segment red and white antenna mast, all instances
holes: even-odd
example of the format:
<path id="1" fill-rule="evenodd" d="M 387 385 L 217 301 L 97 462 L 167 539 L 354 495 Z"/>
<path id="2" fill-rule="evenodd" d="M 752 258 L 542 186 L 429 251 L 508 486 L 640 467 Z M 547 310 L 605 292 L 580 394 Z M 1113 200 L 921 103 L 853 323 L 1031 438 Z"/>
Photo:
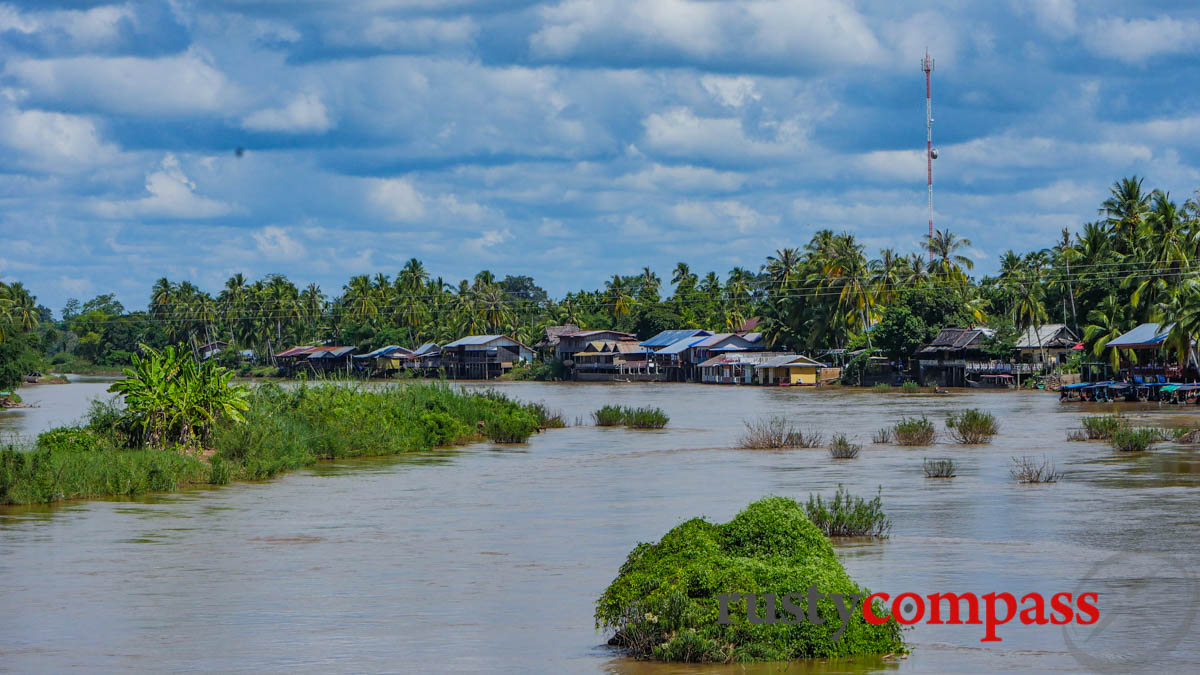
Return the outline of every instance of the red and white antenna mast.
<path id="1" fill-rule="evenodd" d="M 934 69 L 934 61 L 927 51 L 922 62 L 922 69 L 925 75 L 926 91 L 927 160 L 928 212 L 929 210 L 928 233 L 931 243 L 934 234 L 933 223 L 933 198 L 932 161 L 937 158 L 937 152 L 932 146 L 932 126 L 933 122 L 931 100 L 931 73 Z M 933 257 L 933 251 L 930 246 L 929 253 L 929 262 L 932 263 Z"/>

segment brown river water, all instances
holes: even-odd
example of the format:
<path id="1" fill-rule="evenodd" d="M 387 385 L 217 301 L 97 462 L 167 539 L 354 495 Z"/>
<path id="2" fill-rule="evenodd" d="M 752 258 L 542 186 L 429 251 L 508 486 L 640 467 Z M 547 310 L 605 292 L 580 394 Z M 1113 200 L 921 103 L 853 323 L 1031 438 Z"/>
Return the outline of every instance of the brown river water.
<path id="1" fill-rule="evenodd" d="M 479 445 L 427 454 L 327 463 L 272 480 L 122 501 L 94 501 L 33 508 L 0 507 L 0 671 L 127 670 L 230 672 L 567 672 L 660 675 L 669 673 L 1056 672 L 1195 672 L 1200 665 L 1196 563 L 1200 547 L 1200 447 L 1162 444 L 1140 455 L 1119 455 L 1102 443 L 1065 441 L 1083 414 L 1121 409 L 1157 425 L 1200 425 L 1196 407 L 1114 404 L 1063 404 L 1047 392 L 963 391 L 943 395 L 700 385 L 501 383 L 493 386 L 518 399 L 546 402 L 571 421 L 607 403 L 661 406 L 672 420 L 661 432 L 575 427 L 541 433 L 522 446 Z M 710 666 L 643 663 L 621 657 L 593 627 L 593 604 L 637 541 L 655 540 L 680 521 L 700 515 L 723 522 L 755 498 L 774 493 L 804 500 L 812 491 L 830 495 L 839 483 L 866 497 L 882 486 L 883 505 L 894 524 L 890 539 L 834 543 L 852 578 L 875 591 L 906 592 L 1099 592 L 1102 621 L 1089 627 L 1001 625 L 1001 642 L 982 643 L 982 626 L 919 624 L 905 634 L 914 651 L 905 659 Z M 941 426 L 946 413 L 967 407 L 988 409 L 1001 420 L 1000 435 L 989 445 L 909 448 L 871 444 L 872 433 L 906 415 L 927 415 Z M 747 419 L 785 414 L 804 427 L 847 434 L 864 448 L 855 460 L 831 460 L 826 450 L 754 451 L 733 449 Z M 20 394 L 36 408 L 0 412 L 0 434 L 28 435 L 77 418 L 108 382 L 24 387 Z M 1013 455 L 1048 456 L 1066 476 L 1056 484 L 1021 485 L 1010 476 Z M 922 457 L 953 457 L 961 467 L 953 480 L 925 479 Z"/>

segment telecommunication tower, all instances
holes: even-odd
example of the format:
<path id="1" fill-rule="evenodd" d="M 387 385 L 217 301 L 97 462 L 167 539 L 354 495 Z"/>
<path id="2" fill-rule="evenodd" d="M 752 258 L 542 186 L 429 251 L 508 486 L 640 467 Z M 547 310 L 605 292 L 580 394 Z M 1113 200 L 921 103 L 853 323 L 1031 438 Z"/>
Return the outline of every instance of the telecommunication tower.
<path id="1" fill-rule="evenodd" d="M 932 126 L 933 122 L 931 100 L 931 73 L 934 69 L 934 61 L 927 51 L 922 61 L 922 69 L 925 75 L 926 93 L 927 158 L 928 215 L 928 234 L 931 242 L 934 234 L 933 223 L 933 196 L 932 161 L 938 157 L 937 150 L 932 147 Z M 932 247 L 929 251 L 929 262 L 932 263 L 933 255 Z"/>

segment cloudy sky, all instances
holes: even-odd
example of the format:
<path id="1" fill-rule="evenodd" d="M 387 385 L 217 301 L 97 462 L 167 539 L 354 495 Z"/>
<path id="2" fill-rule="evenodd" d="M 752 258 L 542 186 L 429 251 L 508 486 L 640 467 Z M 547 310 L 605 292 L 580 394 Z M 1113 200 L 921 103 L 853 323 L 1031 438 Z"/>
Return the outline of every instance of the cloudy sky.
<path id="1" fill-rule="evenodd" d="M 1112 180 L 1135 172 L 1181 201 L 1200 185 L 1200 9 L 1191 3 L 1048 0 L 904 3 L 881 0 L 698 1 L 694 0 L 159 0 L 110 5 L 79 0 L 0 2 L 0 279 L 24 281 L 45 304 L 58 309 L 66 299 L 113 291 L 130 307 L 144 307 L 154 278 L 189 279 L 213 291 L 235 271 L 256 277 L 277 271 L 335 294 L 353 273 L 396 272 L 408 257 L 420 257 L 433 274 L 455 281 L 485 267 L 498 274 L 529 274 L 555 295 L 650 265 L 666 278 L 679 259 L 702 271 L 758 266 L 776 248 L 801 245 L 819 228 L 853 231 L 873 254 L 880 246 L 915 251 L 926 228 L 922 53 L 934 54 L 936 224 L 971 238 L 978 271 L 991 271 L 1003 249 L 1047 247 L 1060 230 L 1092 219 Z"/>

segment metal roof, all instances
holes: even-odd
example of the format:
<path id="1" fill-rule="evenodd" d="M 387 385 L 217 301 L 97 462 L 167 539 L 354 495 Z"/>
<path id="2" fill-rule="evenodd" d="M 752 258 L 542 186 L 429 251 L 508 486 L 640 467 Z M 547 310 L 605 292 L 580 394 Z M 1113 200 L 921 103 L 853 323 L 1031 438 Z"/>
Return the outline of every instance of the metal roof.
<path id="1" fill-rule="evenodd" d="M 462 346 L 485 346 L 490 344 L 499 340 L 505 340 L 515 345 L 531 351 L 533 350 L 529 347 L 512 338 L 505 335 L 476 335 L 472 336 L 467 336 L 443 346 L 443 349 L 452 348 Z"/>
<path id="2" fill-rule="evenodd" d="M 656 354 L 677 354 L 681 353 L 699 342 L 703 341 L 705 336 L 688 336 L 661 349 L 656 350 Z M 647 343 L 642 343 L 642 347 L 653 347 Z"/>
<path id="3" fill-rule="evenodd" d="M 365 359 L 388 355 L 398 351 L 403 352 L 408 355 L 411 351 L 403 347 L 396 345 L 390 345 L 388 346 L 382 347 L 362 355 L 357 355 L 353 358 L 360 359 Z"/>
<path id="4" fill-rule="evenodd" d="M 710 347 L 720 343 L 722 341 L 731 337 L 733 337 L 737 334 L 731 333 L 716 333 L 707 337 L 693 346 L 699 347 Z"/>
<path id="5" fill-rule="evenodd" d="M 1016 349 L 1036 349 L 1040 347 L 1053 345 L 1062 342 L 1066 342 L 1073 346 L 1078 340 L 1067 326 L 1061 323 L 1029 326 L 1025 333 L 1015 344 Z M 1066 335 L 1059 335 L 1065 331 Z"/>
<path id="6" fill-rule="evenodd" d="M 310 360 L 317 359 L 324 359 L 339 358 L 353 352 L 356 347 L 348 346 L 332 346 L 328 347 L 318 347 L 313 349 L 309 354 L 307 358 Z"/>
<path id="7" fill-rule="evenodd" d="M 653 348 L 669 346 L 687 338 L 698 336 L 705 337 L 713 334 L 709 331 L 694 329 L 678 329 L 663 331 L 656 335 L 642 342 L 644 346 Z"/>
<path id="8" fill-rule="evenodd" d="M 766 362 L 784 355 L 774 352 L 743 351 L 743 352 L 724 353 L 708 359 L 697 365 L 702 368 L 731 364 L 747 364 L 761 367 Z M 796 355 L 785 355 L 794 359 Z"/>
<path id="9" fill-rule="evenodd" d="M 309 353 L 316 348 L 312 346 L 296 346 L 274 355 L 276 358 L 285 357 L 297 356 Z"/>
<path id="10" fill-rule="evenodd" d="M 1108 347 L 1128 348 L 1141 347 L 1159 347 L 1166 339 L 1174 324 L 1143 323 L 1132 330 L 1107 343 Z"/>
<path id="11" fill-rule="evenodd" d="M 791 354 L 770 358 L 757 364 L 758 367 L 769 368 L 784 367 L 794 365 L 825 367 L 827 365 L 803 355 Z"/>
<path id="12" fill-rule="evenodd" d="M 415 350 L 414 354 L 423 355 L 431 351 L 436 350 L 440 350 L 440 347 L 435 343 L 426 343 L 423 344 Z"/>
<path id="13" fill-rule="evenodd" d="M 588 337 L 601 334 L 610 334 L 633 337 L 633 334 L 614 330 L 584 330 L 582 331 L 578 331 L 565 335 L 568 337 Z"/>

